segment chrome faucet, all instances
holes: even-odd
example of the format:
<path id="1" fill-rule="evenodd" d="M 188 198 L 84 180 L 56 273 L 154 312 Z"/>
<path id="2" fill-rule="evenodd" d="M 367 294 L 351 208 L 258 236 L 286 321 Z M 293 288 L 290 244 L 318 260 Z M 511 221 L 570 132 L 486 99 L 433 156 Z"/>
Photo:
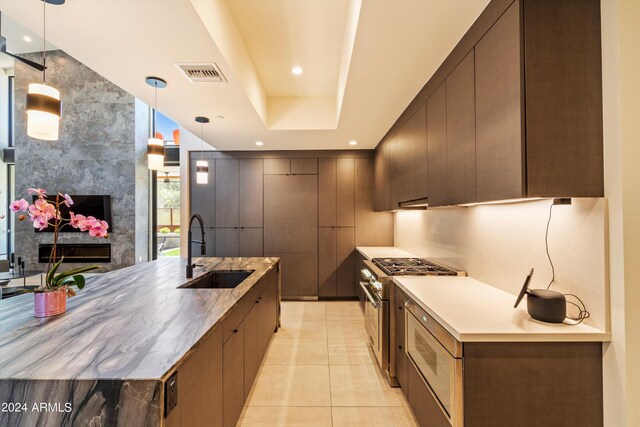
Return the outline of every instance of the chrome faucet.
<path id="1" fill-rule="evenodd" d="M 204 224 L 202 218 L 199 214 L 193 214 L 190 219 L 189 223 L 188 232 L 187 264 L 186 267 L 186 278 L 192 278 L 194 268 L 199 266 L 192 262 L 192 243 L 200 243 L 201 249 L 201 255 L 206 255 L 206 246 L 205 239 Z M 200 226 L 201 236 L 201 241 L 196 241 L 192 240 L 192 233 L 191 229 L 194 218 L 198 220 Z"/>

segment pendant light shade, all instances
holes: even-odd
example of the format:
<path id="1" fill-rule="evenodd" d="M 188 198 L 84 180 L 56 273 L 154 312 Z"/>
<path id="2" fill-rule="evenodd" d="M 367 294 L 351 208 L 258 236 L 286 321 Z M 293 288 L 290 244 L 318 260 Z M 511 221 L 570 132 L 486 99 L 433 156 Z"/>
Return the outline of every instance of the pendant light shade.
<path id="1" fill-rule="evenodd" d="M 56 89 L 46 84 L 46 7 L 47 3 L 57 5 L 63 4 L 65 0 L 43 0 L 43 46 L 42 83 L 33 83 L 29 85 L 26 102 L 27 122 L 27 135 L 32 138 L 49 141 L 56 141 L 59 137 L 59 123 L 61 115 L 61 109 L 60 92 Z"/>
<path id="2" fill-rule="evenodd" d="M 198 160 L 196 163 L 196 180 L 197 184 L 208 184 L 208 162 L 205 160 Z"/>
<path id="3" fill-rule="evenodd" d="M 196 184 L 208 184 L 208 161 L 204 160 L 203 151 L 203 125 L 210 122 L 209 118 L 201 116 L 195 118 L 196 122 L 200 124 L 201 154 L 201 159 L 196 162 Z"/>
<path id="4" fill-rule="evenodd" d="M 59 133 L 59 123 L 61 112 L 60 92 L 54 88 L 44 84 L 34 83 L 29 85 L 28 91 L 26 108 L 27 112 L 27 133 L 30 137 L 43 140 L 54 141 L 58 139 Z"/>
<path id="5" fill-rule="evenodd" d="M 148 159 L 148 169 L 158 171 L 164 167 L 164 143 L 163 139 L 156 137 L 159 135 L 155 132 L 155 136 L 148 139 L 147 149 Z M 165 88 L 167 85 L 166 81 L 162 78 L 149 76 L 145 78 L 146 83 L 155 88 L 155 105 L 153 115 L 154 128 L 155 128 L 157 107 L 157 88 Z"/>
<path id="6" fill-rule="evenodd" d="M 154 138 L 149 138 L 147 147 L 148 157 L 148 168 L 151 170 L 161 170 L 164 166 L 164 142 L 162 139 Z"/>

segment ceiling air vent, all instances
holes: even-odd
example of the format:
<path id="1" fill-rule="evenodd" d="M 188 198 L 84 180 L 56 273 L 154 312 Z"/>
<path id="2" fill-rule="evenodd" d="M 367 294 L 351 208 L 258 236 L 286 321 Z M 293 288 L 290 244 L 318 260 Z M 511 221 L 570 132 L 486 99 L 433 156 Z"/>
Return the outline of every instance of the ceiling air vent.
<path id="1" fill-rule="evenodd" d="M 183 75 L 191 82 L 228 82 L 217 65 L 214 63 L 206 63 L 204 64 L 176 64 L 176 65 Z"/>

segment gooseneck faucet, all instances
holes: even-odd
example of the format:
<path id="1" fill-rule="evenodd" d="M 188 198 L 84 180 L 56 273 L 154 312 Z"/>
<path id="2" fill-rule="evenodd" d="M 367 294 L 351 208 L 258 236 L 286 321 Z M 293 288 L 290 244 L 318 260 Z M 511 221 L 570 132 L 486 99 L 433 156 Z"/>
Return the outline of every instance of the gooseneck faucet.
<path id="1" fill-rule="evenodd" d="M 192 278 L 194 269 L 197 265 L 194 263 L 192 263 L 192 243 L 200 243 L 201 247 L 201 255 L 206 255 L 206 248 L 204 227 L 204 223 L 201 216 L 198 214 L 193 214 L 190 219 L 189 223 L 188 232 L 187 264 L 186 267 L 186 278 Z M 201 236 L 201 241 L 194 241 L 192 238 L 192 231 L 191 229 L 194 219 L 198 220 L 200 226 Z"/>

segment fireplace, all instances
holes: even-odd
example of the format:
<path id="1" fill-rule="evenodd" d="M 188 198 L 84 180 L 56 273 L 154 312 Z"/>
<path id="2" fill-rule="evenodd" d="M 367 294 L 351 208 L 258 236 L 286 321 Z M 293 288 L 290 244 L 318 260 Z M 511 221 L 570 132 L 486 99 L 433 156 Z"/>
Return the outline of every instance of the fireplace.
<path id="1" fill-rule="evenodd" d="M 57 247 L 56 261 L 64 257 L 63 263 L 107 263 L 111 262 L 111 244 L 58 244 Z M 53 244 L 40 244 L 38 251 L 38 259 L 40 263 L 48 263 Z"/>

